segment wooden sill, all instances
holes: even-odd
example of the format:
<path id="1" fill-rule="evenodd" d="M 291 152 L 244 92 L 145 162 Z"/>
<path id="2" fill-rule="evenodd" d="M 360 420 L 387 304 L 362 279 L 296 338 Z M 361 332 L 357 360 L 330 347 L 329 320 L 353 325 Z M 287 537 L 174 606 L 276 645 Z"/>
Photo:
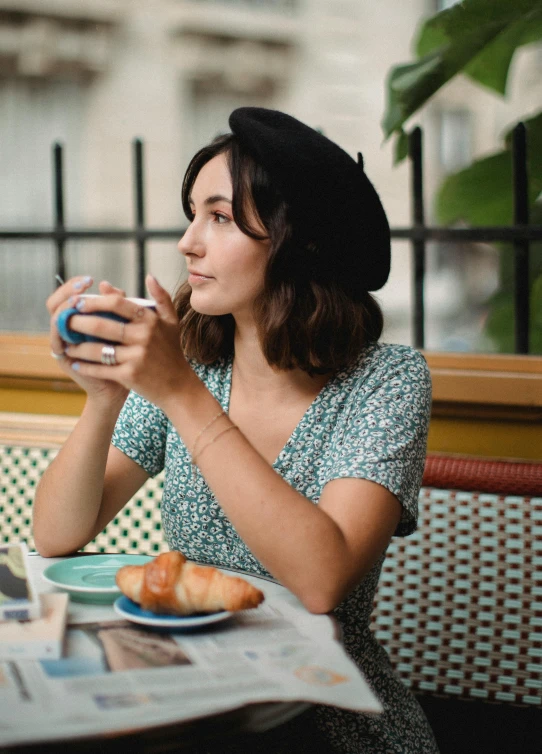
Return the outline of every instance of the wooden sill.
<path id="1" fill-rule="evenodd" d="M 542 418 L 542 356 L 462 354 L 423 352 L 431 371 L 433 383 L 433 415 L 504 420 L 509 419 L 538 423 Z"/>
<path id="2" fill-rule="evenodd" d="M 472 418 L 539 422 L 542 418 L 542 356 L 532 356 L 464 354 L 424 352 L 431 371 L 433 383 L 433 416 L 463 418 Z M 80 389 L 60 368 L 51 356 L 48 335 L 0 334 L 0 389 L 49 391 L 69 393 L 81 393 Z"/>
<path id="3" fill-rule="evenodd" d="M 60 447 L 65 441 L 77 422 L 77 416 L 56 416 L 32 414 L 0 412 L 0 444 L 38 448 Z"/>
<path id="4" fill-rule="evenodd" d="M 28 383 L 29 380 L 38 382 L 42 385 L 47 382 L 65 382 L 66 386 L 75 384 L 70 379 L 60 368 L 56 362 L 51 356 L 48 336 L 44 335 L 0 334 L 0 376 L 2 380 L 22 381 Z"/>

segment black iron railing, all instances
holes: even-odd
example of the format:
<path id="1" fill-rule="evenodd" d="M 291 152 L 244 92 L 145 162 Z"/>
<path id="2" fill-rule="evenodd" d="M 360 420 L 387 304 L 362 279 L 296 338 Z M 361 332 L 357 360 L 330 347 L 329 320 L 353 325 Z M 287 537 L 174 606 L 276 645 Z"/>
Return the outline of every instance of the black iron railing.
<path id="1" fill-rule="evenodd" d="M 529 305 L 529 251 L 531 242 L 542 240 L 542 226 L 529 226 L 529 198 L 526 127 L 520 122 L 514 129 L 512 150 L 513 172 L 514 226 L 489 226 L 469 228 L 441 228 L 425 226 L 423 190 L 423 155 L 422 132 L 418 126 L 410 133 L 409 154 L 412 165 L 412 228 L 392 228 L 392 238 L 410 239 L 412 243 L 414 276 L 413 307 L 413 320 L 414 342 L 416 347 L 423 348 L 425 342 L 424 323 L 424 296 L 426 241 L 466 242 L 508 242 L 514 245 L 514 297 L 515 327 L 515 353 L 528 355 L 530 318 Z"/>
<path id="2" fill-rule="evenodd" d="M 412 246 L 414 282 L 412 317 L 413 321 L 414 344 L 418 349 L 425 346 L 425 274 L 426 246 L 429 241 L 464 242 L 507 242 L 513 244 L 515 260 L 514 273 L 515 351 L 519 354 L 529 354 L 529 251 L 531 242 L 542 241 L 542 226 L 529 225 L 528 180 L 526 130 L 520 122 L 513 132 L 513 165 L 514 226 L 490 226 L 467 228 L 430 227 L 425 225 L 423 190 L 423 149 L 421 128 L 415 128 L 410 135 L 410 157 L 412 169 L 412 226 L 391 228 L 392 239 L 410 240 Z M 117 241 L 131 240 L 135 243 L 137 275 L 137 296 L 145 296 L 146 254 L 148 240 L 179 239 L 186 229 L 180 228 L 148 229 L 145 222 L 144 169 L 144 148 L 141 139 L 136 139 L 133 144 L 134 224 L 132 228 L 116 229 L 79 229 L 66 227 L 64 217 L 63 151 L 60 143 L 53 146 L 53 170 L 55 218 L 53 229 L 0 230 L 0 240 L 34 240 L 45 239 L 54 243 L 56 251 L 56 273 L 65 280 L 68 276 L 65 249 L 66 241 L 86 239 Z"/>

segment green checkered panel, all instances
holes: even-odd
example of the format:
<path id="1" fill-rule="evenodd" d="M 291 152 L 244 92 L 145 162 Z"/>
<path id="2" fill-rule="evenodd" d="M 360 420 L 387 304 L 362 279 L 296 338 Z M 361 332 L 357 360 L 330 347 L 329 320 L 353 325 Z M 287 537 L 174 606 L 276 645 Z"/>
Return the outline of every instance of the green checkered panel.
<path id="1" fill-rule="evenodd" d="M 15 541 L 26 541 L 30 549 L 34 548 L 31 530 L 32 503 L 36 487 L 41 475 L 58 452 L 58 448 L 37 448 L 0 445 L 1 476 L 0 481 L 0 543 Z M 162 540 L 160 513 L 160 502 L 163 483 L 161 475 L 147 482 L 98 537 L 84 549 L 93 552 L 117 552 L 155 554 L 167 549 Z"/>
<path id="2" fill-rule="evenodd" d="M 413 536 L 394 539 L 387 553 L 375 602 L 372 628 L 380 642 L 387 650 L 393 665 L 405 684 L 416 692 L 542 707 L 542 499 L 423 488 L 420 495 L 420 526 Z"/>

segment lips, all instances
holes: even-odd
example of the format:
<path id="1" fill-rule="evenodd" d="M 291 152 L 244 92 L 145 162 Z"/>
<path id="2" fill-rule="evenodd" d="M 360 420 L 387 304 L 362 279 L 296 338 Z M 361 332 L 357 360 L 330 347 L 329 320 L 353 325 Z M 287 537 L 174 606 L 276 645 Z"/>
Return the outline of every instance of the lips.
<path id="1" fill-rule="evenodd" d="M 203 273 L 196 271 L 192 270 L 188 270 L 189 277 L 190 276 L 197 277 L 206 279 L 210 279 L 211 276 L 204 275 Z"/>

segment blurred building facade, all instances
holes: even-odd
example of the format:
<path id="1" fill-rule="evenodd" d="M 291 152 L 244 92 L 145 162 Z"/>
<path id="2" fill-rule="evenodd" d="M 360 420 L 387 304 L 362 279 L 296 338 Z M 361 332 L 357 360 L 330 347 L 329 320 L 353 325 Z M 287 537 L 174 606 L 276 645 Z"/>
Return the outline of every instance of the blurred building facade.
<path id="1" fill-rule="evenodd" d="M 353 155 L 362 150 L 368 173 L 382 197 L 392 226 L 408 225 L 410 217 L 408 164 L 393 168 L 391 144 L 384 144 L 380 123 L 385 107 L 385 81 L 391 66 L 411 59 L 411 44 L 420 22 L 440 7 L 436 0 L 378 0 L 179 0 L 0 0 L 0 140 L 2 153 L 0 223 L 3 228 L 50 227 L 52 220 L 51 143 L 57 139 L 65 146 L 66 224 L 79 227 L 126 227 L 133 222 L 131 139 L 141 137 L 145 143 L 147 223 L 150 227 L 182 227 L 185 223 L 180 203 L 180 187 L 186 164 L 196 149 L 227 128 L 227 115 L 239 105 L 256 105 L 286 110 L 329 136 Z M 542 95 L 542 53 L 529 48 L 518 58 L 511 97 L 505 102 L 462 79 L 449 84 L 415 120 L 425 128 L 428 221 L 432 195 L 444 174 L 498 147 L 503 130 Z M 467 255 L 447 254 L 436 248 L 429 254 L 428 311 L 428 346 L 438 348 L 452 347 L 456 335 L 464 348 L 476 347 L 468 323 L 452 325 L 469 302 L 483 301 L 497 284 L 495 254 L 481 249 L 474 268 Z M 54 249 L 45 242 L 0 243 L 0 330 L 40 331 L 47 327 L 43 304 L 54 279 Z M 89 274 L 135 291 L 134 249 L 130 243 L 69 242 L 67 254 L 69 274 Z M 387 338 L 410 343 L 410 251 L 407 243 L 394 243 L 391 279 L 379 296 L 388 314 Z M 148 267 L 171 291 L 185 271 L 173 241 L 149 244 Z"/>

